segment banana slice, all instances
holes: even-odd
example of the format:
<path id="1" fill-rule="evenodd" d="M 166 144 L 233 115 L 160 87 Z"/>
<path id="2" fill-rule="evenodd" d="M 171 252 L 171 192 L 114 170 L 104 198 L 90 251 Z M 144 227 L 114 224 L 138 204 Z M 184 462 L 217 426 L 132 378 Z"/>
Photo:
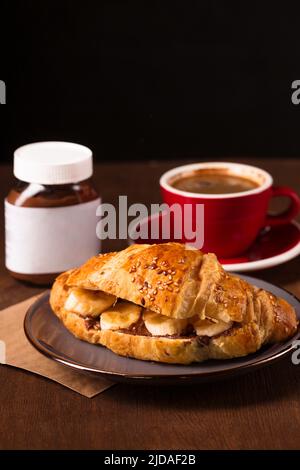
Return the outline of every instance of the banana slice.
<path id="1" fill-rule="evenodd" d="M 101 291 L 95 291 L 79 288 L 75 288 L 71 290 L 71 291 L 65 302 L 64 306 L 65 310 L 73 312 L 85 317 L 88 316 L 93 317 L 97 317 L 104 311 L 112 305 L 113 305 L 116 300 L 116 297 L 105 293 Z"/>
<path id="2" fill-rule="evenodd" d="M 227 330 L 232 326 L 232 322 L 225 322 L 220 320 L 216 322 L 214 319 L 214 321 L 207 319 L 200 319 L 199 317 L 192 321 L 192 323 L 194 328 L 198 336 L 207 336 L 211 337 L 216 335 L 222 333 Z"/>
<path id="3" fill-rule="evenodd" d="M 153 336 L 180 335 L 187 326 L 187 319 L 175 319 L 164 316 L 156 313 L 149 310 L 145 310 L 143 317 L 147 329 Z"/>
<path id="4" fill-rule="evenodd" d="M 102 313 L 100 320 L 100 325 L 102 330 L 110 330 L 127 329 L 133 324 L 137 322 L 140 316 L 141 310 L 142 308 L 139 306 L 126 301 L 122 301 L 117 303 L 114 307 Z"/>

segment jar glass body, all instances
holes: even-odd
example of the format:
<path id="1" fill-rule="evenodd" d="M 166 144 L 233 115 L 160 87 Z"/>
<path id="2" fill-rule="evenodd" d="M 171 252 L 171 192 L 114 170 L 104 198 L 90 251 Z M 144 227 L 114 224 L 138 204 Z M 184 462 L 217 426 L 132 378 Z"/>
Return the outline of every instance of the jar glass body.
<path id="1" fill-rule="evenodd" d="M 89 179 L 75 183 L 66 184 L 48 185 L 33 183 L 28 183 L 18 180 L 16 180 L 6 199 L 6 203 L 9 208 L 13 206 L 17 208 L 43 209 L 48 211 L 43 219 L 43 224 L 47 224 L 47 213 L 52 216 L 52 210 L 64 208 L 72 207 L 73 213 L 76 207 L 82 211 L 82 208 L 91 208 L 88 203 L 99 202 L 99 196 L 93 185 L 91 177 Z M 40 285 L 50 285 L 61 271 L 53 272 L 19 272 L 7 266 L 10 273 L 15 278 L 35 284 Z M 24 211 L 27 219 L 34 216 L 34 212 L 28 210 L 28 214 Z M 55 237 L 55 228 L 49 226 L 49 230 L 52 230 L 52 237 Z M 35 221 L 32 219 L 32 230 L 35 230 Z M 39 256 L 39 248 L 37 245 L 36 252 L 36 256 Z M 68 218 L 68 213 L 66 210 L 64 218 Z M 66 232 L 66 238 L 65 243 L 68 243 L 68 237 Z M 94 229 L 87 226 L 87 230 Z M 49 223 L 54 218 L 50 217 Z M 10 231 L 14 230 L 12 225 Z M 41 239 L 41 250 L 43 244 Z M 77 216 L 80 217 L 79 211 Z M 21 227 L 19 225 L 19 233 Z M 82 230 L 86 229 L 82 226 Z"/>

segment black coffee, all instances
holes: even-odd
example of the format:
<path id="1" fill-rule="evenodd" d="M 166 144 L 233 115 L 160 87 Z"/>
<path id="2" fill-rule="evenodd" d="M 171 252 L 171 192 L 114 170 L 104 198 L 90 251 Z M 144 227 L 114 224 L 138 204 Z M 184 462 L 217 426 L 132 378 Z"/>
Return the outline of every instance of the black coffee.
<path id="1" fill-rule="evenodd" d="M 194 193 L 215 194 L 239 193 L 257 188 L 260 184 L 250 179 L 215 170 L 210 170 L 199 170 L 192 173 L 182 175 L 170 183 L 175 188 L 180 190 Z"/>

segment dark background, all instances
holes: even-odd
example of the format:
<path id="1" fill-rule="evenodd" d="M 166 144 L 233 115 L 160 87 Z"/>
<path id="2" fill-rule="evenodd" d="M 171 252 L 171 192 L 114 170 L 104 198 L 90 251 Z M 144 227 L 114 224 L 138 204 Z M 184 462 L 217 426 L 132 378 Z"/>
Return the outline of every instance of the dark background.
<path id="1" fill-rule="evenodd" d="M 1 24 L 6 27 L 2 35 L 0 79 L 5 80 L 7 87 L 7 106 L 0 106 L 1 120 L 0 148 L 2 160 L 8 161 L 16 147 L 29 142 L 51 139 L 75 141 L 90 146 L 99 160 L 122 160 L 190 158 L 195 159 L 240 156 L 298 157 L 300 153 L 300 107 L 291 103 L 291 82 L 300 78 L 300 49 L 299 20 L 300 7 L 290 2 L 177 1 L 76 1 L 67 0 L 55 1 L 1 1 Z"/>

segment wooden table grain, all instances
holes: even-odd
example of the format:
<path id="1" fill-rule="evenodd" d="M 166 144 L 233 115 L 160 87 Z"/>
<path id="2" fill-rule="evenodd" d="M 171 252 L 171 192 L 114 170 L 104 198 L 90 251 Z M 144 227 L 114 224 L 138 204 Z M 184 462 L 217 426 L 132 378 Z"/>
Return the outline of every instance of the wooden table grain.
<path id="1" fill-rule="evenodd" d="M 300 449 L 300 366 L 293 365 L 288 357 L 269 367 L 228 381 L 184 387 L 171 387 L 116 385 L 93 399 L 85 398 L 51 381 L 24 371 L 2 365 L 0 369 L 0 449 L 217 449 Z M 150 162 L 144 163 L 122 163 L 97 165 L 95 169 L 95 181 L 104 201 L 116 203 L 118 195 L 128 195 L 128 202 L 160 202 L 158 182 L 159 176 L 168 169 L 183 162 Z M 15 281 L 7 274 L 4 265 L 3 211 L 1 207 L 0 307 L 3 308 L 33 295 L 42 290 Z M 250 162 L 272 172 L 276 184 L 290 185 L 300 193 L 300 160 L 277 159 L 261 160 L 251 158 Z M 283 265 L 251 274 L 283 287 L 300 297 L 300 264 L 299 257 Z M 12 183 L 11 167 L 0 166 L 0 191 L 3 199 Z M 119 249 L 126 246 L 126 241 L 104 241 L 102 250 Z"/>

